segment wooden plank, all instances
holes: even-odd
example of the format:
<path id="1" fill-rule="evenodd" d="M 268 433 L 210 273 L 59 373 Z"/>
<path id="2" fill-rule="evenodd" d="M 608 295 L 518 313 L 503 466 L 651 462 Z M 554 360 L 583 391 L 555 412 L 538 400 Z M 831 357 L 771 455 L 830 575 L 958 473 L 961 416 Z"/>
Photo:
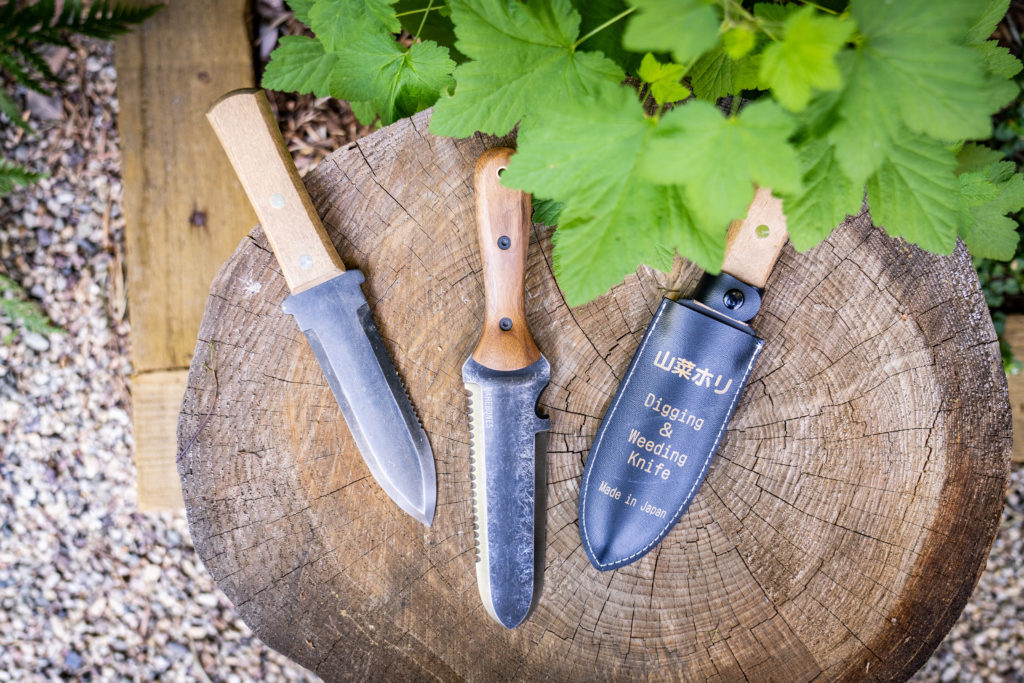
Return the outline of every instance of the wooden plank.
<path id="1" fill-rule="evenodd" d="M 211 281 L 222 264 L 257 220 L 205 117 L 206 110 L 225 91 L 254 85 L 251 48 L 246 23 L 247 0 L 174 0 L 138 30 L 118 41 L 115 58 L 118 73 L 119 127 L 122 142 L 130 316 L 135 372 L 188 367 Z"/>
<path id="2" fill-rule="evenodd" d="M 1014 463 L 1024 463 L 1024 438 L 1019 437 L 1024 434 L 1024 372 L 1019 374 L 1007 376 L 1011 409 L 1013 417 L 1013 432 L 1017 437 L 1014 441 L 1011 459 Z M 1016 314 L 1007 316 L 1005 331 L 1005 338 L 1013 349 L 1015 356 L 1019 359 L 1024 359 L 1024 315 Z"/>
<path id="3" fill-rule="evenodd" d="M 138 475 L 138 505 L 140 510 L 147 511 L 166 509 L 178 509 L 183 507 L 182 490 L 176 467 L 176 423 L 187 384 L 188 370 L 174 370 L 170 371 L 158 371 L 137 375 L 132 381 L 132 402 L 135 442 L 135 462 Z"/>
<path id="4" fill-rule="evenodd" d="M 170 0 L 158 14 L 116 44 L 115 63 L 118 73 L 119 127 L 123 159 L 124 208 L 126 219 L 126 249 L 133 356 L 135 392 L 157 391 L 154 395 L 135 396 L 137 405 L 155 406 L 171 399 L 158 388 L 164 375 L 146 379 L 145 373 L 188 368 L 212 278 L 257 220 L 205 117 L 206 110 L 225 91 L 255 85 L 248 25 L 248 0 Z M 163 496 L 147 501 L 148 492 L 162 491 L 166 484 L 163 468 L 154 466 L 160 457 L 172 457 L 165 465 L 173 472 L 173 450 L 146 435 L 169 434 L 172 444 L 178 404 L 173 411 L 146 412 L 146 420 L 166 420 L 159 424 L 142 424 L 137 414 L 137 459 L 148 466 L 139 470 L 140 508 L 153 507 Z"/>

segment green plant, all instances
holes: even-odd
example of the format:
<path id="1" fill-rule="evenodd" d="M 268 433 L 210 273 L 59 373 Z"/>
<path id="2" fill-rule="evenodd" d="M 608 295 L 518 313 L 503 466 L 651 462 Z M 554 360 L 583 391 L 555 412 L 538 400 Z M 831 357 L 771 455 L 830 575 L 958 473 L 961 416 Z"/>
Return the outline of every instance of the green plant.
<path id="1" fill-rule="evenodd" d="M 52 94 L 48 84 L 59 85 L 62 81 L 51 69 L 39 50 L 38 45 L 68 45 L 69 35 L 76 34 L 107 40 L 127 31 L 134 25 L 143 21 L 157 11 L 162 5 L 140 6 L 108 0 L 99 0 L 84 6 L 81 0 L 67 0 L 58 4 L 56 0 L 39 0 L 35 2 L 20 2 L 10 0 L 0 7 L 0 71 L 9 82 L 45 94 Z M 16 186 L 30 184 L 43 177 L 43 173 L 34 173 L 8 160 L 0 158 L 0 195 L 7 194 Z M 7 91 L 0 89 L 0 113 L 4 114 L 12 125 L 31 131 L 14 97 Z"/>
<path id="2" fill-rule="evenodd" d="M 4 275 L 0 275 L 0 311 L 9 318 L 18 322 L 28 331 L 46 335 L 64 331 L 59 327 L 54 325 L 37 303 L 29 299 L 20 285 Z M 13 331 L 2 340 L 5 345 L 11 343 Z"/>
<path id="3" fill-rule="evenodd" d="M 436 103 L 430 130 L 439 135 L 504 134 L 519 124 L 518 150 L 501 182 L 534 193 L 546 221 L 559 226 L 554 235 L 554 269 L 569 304 L 579 305 L 601 294 L 642 263 L 667 270 L 676 251 L 712 273 L 720 270 L 728 223 L 743 216 L 757 184 L 770 187 L 783 199 L 792 242 L 801 251 L 817 245 L 848 214 L 858 213 L 866 193 L 874 220 L 891 234 L 938 253 L 949 253 L 961 237 L 976 256 L 1008 259 L 1018 242 L 1014 223 L 1004 215 L 1024 207 L 1024 181 L 1000 155 L 964 141 L 989 138 L 993 114 L 1016 96 L 1020 62 L 990 38 L 1010 0 L 831 0 L 779 3 L 726 0 L 400 0 L 289 0 L 297 18 L 311 27 L 315 37 L 283 37 L 264 75 L 263 86 L 350 100 L 361 121 L 378 117 L 386 124 Z M 730 96 L 730 111 L 725 116 L 713 105 Z M 640 83 L 640 95 L 623 82 Z"/>

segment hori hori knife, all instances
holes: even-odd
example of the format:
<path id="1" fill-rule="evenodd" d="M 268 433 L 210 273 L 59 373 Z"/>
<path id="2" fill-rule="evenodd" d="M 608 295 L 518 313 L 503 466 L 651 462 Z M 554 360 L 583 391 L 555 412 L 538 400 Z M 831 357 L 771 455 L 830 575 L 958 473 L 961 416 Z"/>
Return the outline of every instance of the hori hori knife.
<path id="1" fill-rule="evenodd" d="M 436 503 L 436 475 L 431 447 L 382 340 L 360 286 L 365 277 L 357 270 L 346 270 L 319 217 L 291 159 L 263 90 L 235 90 L 217 101 L 207 114 L 252 204 L 274 252 L 292 295 L 281 304 L 284 311 L 294 316 L 312 348 L 362 456 L 376 481 L 398 506 L 425 525 L 431 525 Z"/>
<path id="2" fill-rule="evenodd" d="M 487 150 L 476 163 L 474 183 L 477 230 L 483 268 L 485 306 L 482 334 L 473 352 L 463 365 L 463 378 L 469 397 L 471 444 L 471 467 L 477 548 L 477 579 L 481 598 L 489 615 L 507 628 L 514 628 L 526 618 L 540 596 L 544 561 L 544 505 L 546 438 L 549 421 L 536 415 L 537 400 L 550 379 L 550 367 L 533 340 L 527 327 L 524 298 L 524 282 L 531 214 L 530 195 L 499 185 L 499 178 L 513 151 L 503 147 Z"/>

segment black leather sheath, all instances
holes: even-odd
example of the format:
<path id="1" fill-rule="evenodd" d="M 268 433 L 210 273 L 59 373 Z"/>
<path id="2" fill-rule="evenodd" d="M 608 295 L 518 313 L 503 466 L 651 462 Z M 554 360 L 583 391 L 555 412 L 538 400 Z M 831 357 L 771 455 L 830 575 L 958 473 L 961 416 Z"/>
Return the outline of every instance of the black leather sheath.
<path id="1" fill-rule="evenodd" d="M 764 342 L 746 325 L 697 302 L 664 299 L 650 324 L 596 436 L 583 475 L 579 505 L 581 535 L 585 551 L 594 567 L 608 571 L 636 561 L 658 544 L 686 511 L 706 473 Z M 756 305 L 748 307 L 748 320 L 756 311 Z"/>

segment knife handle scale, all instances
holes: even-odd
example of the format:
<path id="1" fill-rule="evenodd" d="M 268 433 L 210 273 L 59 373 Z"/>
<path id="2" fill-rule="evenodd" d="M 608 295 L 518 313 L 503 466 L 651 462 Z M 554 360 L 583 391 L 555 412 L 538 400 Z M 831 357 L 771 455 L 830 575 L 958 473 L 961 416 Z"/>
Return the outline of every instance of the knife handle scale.
<path id="1" fill-rule="evenodd" d="M 278 127 L 265 93 L 258 89 L 244 89 L 230 92 L 215 102 L 207 113 L 207 117 L 216 133 L 252 205 L 276 256 L 289 288 L 294 295 L 342 274 L 345 268 L 322 223 L 300 177 Z"/>
<path id="2" fill-rule="evenodd" d="M 781 200 L 772 196 L 770 188 L 758 187 L 745 219 L 734 221 L 729 228 L 722 271 L 758 288 L 763 288 L 788 238 L 786 219 L 783 213 Z"/>
<path id="3" fill-rule="evenodd" d="M 472 355 L 475 361 L 493 370 L 517 370 L 535 363 L 541 355 L 528 329 L 524 301 L 524 280 L 531 223 L 531 199 L 529 194 L 502 186 L 499 175 L 507 166 L 513 150 L 506 148 L 492 148 L 483 153 L 477 162 L 474 176 L 476 223 L 483 270 L 485 297 L 484 325 L 480 339 Z"/>

